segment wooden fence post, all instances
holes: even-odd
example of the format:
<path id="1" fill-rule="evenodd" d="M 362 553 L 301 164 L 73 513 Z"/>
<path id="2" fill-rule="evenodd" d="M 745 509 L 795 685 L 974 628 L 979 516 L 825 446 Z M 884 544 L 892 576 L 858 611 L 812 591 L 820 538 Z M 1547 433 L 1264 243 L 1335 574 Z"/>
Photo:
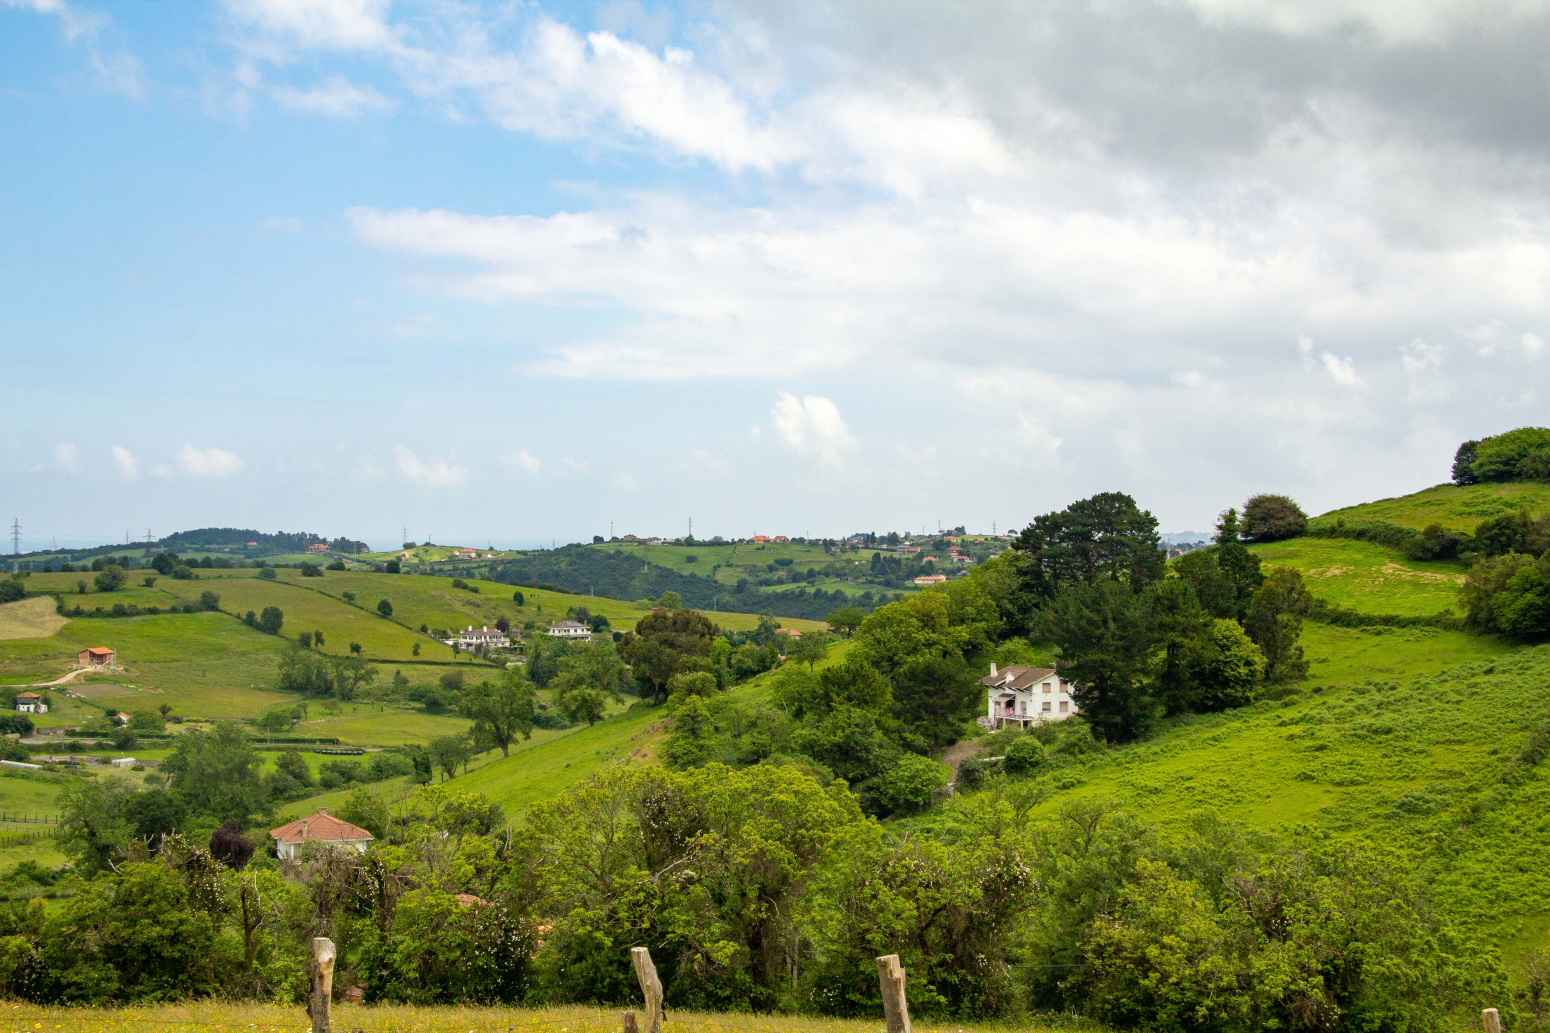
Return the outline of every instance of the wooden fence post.
<path id="1" fill-rule="evenodd" d="M 663 990 L 648 949 L 643 947 L 638 947 L 631 950 L 632 965 L 641 987 L 645 1003 L 644 1026 L 639 1033 L 660 1033 L 662 1020 L 662 1004 Z"/>
<path id="2" fill-rule="evenodd" d="M 1483 1010 L 1482 1015 L 1482 1019 L 1485 1033 L 1502 1033 L 1502 1025 L 1497 1008 L 1488 1008 Z"/>
<path id="3" fill-rule="evenodd" d="M 887 1033 L 912 1033 L 905 990 L 905 971 L 900 963 L 899 956 L 895 954 L 876 958 L 879 973 L 882 1001 L 884 1009 Z"/>
<path id="4" fill-rule="evenodd" d="M 330 1013 L 333 971 L 336 957 L 335 945 L 329 938 L 318 937 L 313 939 L 315 969 L 311 996 L 308 1010 L 312 1033 L 331 1033 Z"/>
<path id="5" fill-rule="evenodd" d="M 622 1029 L 623 1033 L 639 1033 L 636 1010 L 627 1010 L 622 1013 Z"/>

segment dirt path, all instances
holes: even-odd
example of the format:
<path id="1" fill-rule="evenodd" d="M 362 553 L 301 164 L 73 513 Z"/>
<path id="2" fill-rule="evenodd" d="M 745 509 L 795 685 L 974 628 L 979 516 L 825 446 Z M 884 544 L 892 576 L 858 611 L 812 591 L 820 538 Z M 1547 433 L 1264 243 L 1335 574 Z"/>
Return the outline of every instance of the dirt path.
<path id="1" fill-rule="evenodd" d="M 78 677 L 83 676 L 94 669 L 88 668 L 79 668 L 69 672 L 62 676 L 51 681 L 31 684 L 19 687 L 32 688 L 58 686 L 66 684 Z"/>
<path id="2" fill-rule="evenodd" d="M 980 742 L 975 739 L 963 739 L 944 750 L 940 758 L 941 762 L 949 766 L 952 770 L 954 780 L 956 780 L 958 769 L 963 761 L 977 754 L 980 748 Z"/>

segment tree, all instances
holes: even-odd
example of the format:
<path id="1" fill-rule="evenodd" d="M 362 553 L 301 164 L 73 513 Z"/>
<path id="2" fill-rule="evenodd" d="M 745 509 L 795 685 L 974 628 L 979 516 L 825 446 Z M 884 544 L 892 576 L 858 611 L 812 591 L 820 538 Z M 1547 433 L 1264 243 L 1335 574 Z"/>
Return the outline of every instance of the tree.
<path id="1" fill-rule="evenodd" d="M 268 634 L 278 636 L 283 626 L 284 614 L 278 607 L 269 606 L 264 608 L 259 617 L 257 623 L 258 629 Z"/>
<path id="2" fill-rule="evenodd" d="M 401 571 L 401 562 L 397 559 L 387 560 L 384 568 L 386 573 L 391 574 L 399 574 Z"/>
<path id="3" fill-rule="evenodd" d="M 1283 495 L 1259 494 L 1251 497 L 1245 504 L 1242 519 L 1241 536 L 1249 540 L 1259 542 L 1277 541 L 1296 537 L 1304 533 L 1307 526 L 1307 516 L 1293 500 Z"/>
<path id="4" fill-rule="evenodd" d="M 794 662 L 807 664 L 810 671 L 815 667 L 816 663 L 824 659 L 828 652 L 828 643 L 824 632 L 810 631 L 803 634 L 787 647 L 787 657 Z"/>
<path id="5" fill-rule="evenodd" d="M 142 586 L 149 588 L 154 587 L 157 580 L 157 576 L 145 576 L 142 580 Z"/>
<path id="6" fill-rule="evenodd" d="M 323 648 L 325 641 L 324 633 L 320 630 L 315 630 L 312 634 L 313 642 L 314 646 L 319 649 Z"/>
<path id="7" fill-rule="evenodd" d="M 212 835 L 209 846 L 210 853 L 213 858 L 234 871 L 239 871 L 245 868 L 256 849 L 255 844 L 244 835 L 244 825 L 239 819 L 230 819 L 218 827 Z"/>
<path id="8" fill-rule="evenodd" d="M 222 821 L 232 818 L 247 820 L 266 811 L 260 774 L 262 763 L 250 740 L 235 722 L 221 722 L 209 731 L 189 731 L 177 737 L 172 754 L 163 762 L 171 790 L 193 813 L 210 816 Z"/>
<path id="9" fill-rule="evenodd" d="M 467 733 L 457 733 L 433 739 L 429 744 L 428 749 L 433 765 L 442 772 L 442 782 L 455 776 L 457 767 L 471 757 L 470 743 Z"/>
<path id="10" fill-rule="evenodd" d="M 266 566 L 259 569 L 258 578 L 266 580 L 275 580 L 277 577 L 277 573 L 274 568 Z"/>
<path id="11" fill-rule="evenodd" d="M 317 781 L 305 759 L 299 752 L 291 751 L 281 752 L 276 762 L 277 771 L 284 774 L 293 780 L 300 786 L 305 788 L 315 786 Z"/>
<path id="12" fill-rule="evenodd" d="M 828 626 L 848 639 L 867 617 L 865 611 L 859 607 L 847 606 L 833 611 L 827 618 Z"/>
<path id="13" fill-rule="evenodd" d="M 1245 706 L 1255 701 L 1266 672 L 1266 657 L 1236 621 L 1216 618 L 1207 634 L 1197 639 L 1192 654 L 1185 659 L 1191 686 L 1190 709 L 1207 712 Z"/>
<path id="14" fill-rule="evenodd" d="M 610 641 L 600 639 L 587 646 L 569 651 L 559 659 L 552 685 L 562 714 L 574 723 L 585 719 L 589 725 L 601 719 L 606 711 L 605 699 L 610 698 L 617 703 L 630 677 L 628 669 Z"/>
<path id="15" fill-rule="evenodd" d="M 1081 584 L 1057 594 L 1041 613 L 1039 636 L 1061 648 L 1062 674 L 1074 683 L 1072 695 L 1082 715 L 1096 732 L 1109 742 L 1126 742 L 1142 736 L 1150 729 L 1160 708 L 1154 694 L 1155 617 L 1151 595 L 1133 592 L 1118 580 L 1102 579 L 1090 585 Z"/>
<path id="16" fill-rule="evenodd" d="M 1122 582 L 1138 592 L 1143 586 L 1161 578 L 1167 560 L 1157 533 L 1157 521 L 1149 512 L 1140 510 L 1129 495 L 1109 491 L 1073 503 L 1064 510 L 1039 516 L 1022 531 L 1012 548 L 1028 555 L 1034 561 L 1026 570 L 1032 589 L 1046 598 L 1068 586 L 1106 580 Z"/>
<path id="17" fill-rule="evenodd" d="M 618 655 L 630 665 L 637 681 L 650 691 L 655 702 L 660 705 L 667 697 L 667 684 L 672 675 L 701 661 L 709 652 L 716 635 L 715 625 L 704 615 L 692 609 L 667 610 L 658 607 L 640 619 L 634 632 L 627 633 L 618 647 Z"/>
<path id="18" fill-rule="evenodd" d="M 1470 440 L 1462 443 L 1457 449 L 1451 471 L 1451 478 L 1454 483 L 1461 486 L 1477 483 L 1477 478 L 1473 469 L 1478 441 Z"/>
<path id="19" fill-rule="evenodd" d="M 313 642 L 313 637 L 311 632 L 303 632 L 298 633 L 296 640 L 297 645 L 302 649 L 311 649 Z"/>
<path id="20" fill-rule="evenodd" d="M 475 734 L 498 746 L 504 756 L 509 756 L 509 747 L 519 734 L 525 739 L 530 738 L 536 699 L 532 686 L 520 669 L 510 668 L 495 682 L 484 681 L 463 690 L 458 703 L 461 712 L 474 720 Z"/>
<path id="21" fill-rule="evenodd" d="M 1003 768 L 1007 774 L 1015 778 L 1025 777 L 1036 773 L 1048 763 L 1048 757 L 1045 747 L 1033 736 L 1021 736 L 1007 748 L 1002 762 Z"/>
<path id="22" fill-rule="evenodd" d="M 983 706 L 984 691 L 967 664 L 961 658 L 921 655 L 904 662 L 892 675 L 892 713 L 906 731 L 918 737 L 935 756 L 943 747 L 959 740 L 965 725 Z"/>
<path id="23" fill-rule="evenodd" d="M 378 675 L 378 671 L 360 656 L 352 655 L 331 658 L 334 693 L 339 699 L 347 701 L 354 699 L 361 686 L 373 684 Z"/>
<path id="24" fill-rule="evenodd" d="M 683 605 L 680 593 L 670 590 L 662 593 L 657 602 L 657 606 L 669 612 L 673 612 L 681 609 Z"/>
<path id="25" fill-rule="evenodd" d="M 125 809 L 135 790 L 122 778 L 111 777 L 91 780 L 74 778 L 67 781 L 58 799 L 60 818 L 55 835 L 61 851 L 71 860 L 77 871 L 88 878 L 107 870 L 127 857 L 133 832 Z"/>
<path id="26" fill-rule="evenodd" d="M 1303 584 L 1301 574 L 1292 568 L 1275 567 L 1252 599 L 1244 625 L 1249 637 L 1259 648 L 1265 659 L 1265 681 L 1272 683 L 1299 680 L 1307 676 L 1308 664 L 1298 643 L 1303 616 L 1311 609 L 1313 598 Z"/>
<path id="27" fill-rule="evenodd" d="M 95 586 L 97 591 L 111 593 L 121 588 L 127 579 L 123 569 L 116 565 L 106 565 L 94 579 Z"/>
<path id="28" fill-rule="evenodd" d="M 390 618 L 394 612 L 391 602 L 384 598 L 377 604 L 376 609 L 380 616 L 384 618 Z"/>
<path id="29" fill-rule="evenodd" d="M 131 715 L 127 727 L 134 732 L 150 732 L 157 733 L 165 731 L 165 724 L 163 716 L 154 710 L 138 711 Z"/>
<path id="30" fill-rule="evenodd" d="M 1189 659 L 1206 647 L 1212 618 L 1200 605 L 1192 582 L 1182 577 L 1169 577 L 1158 585 L 1154 597 L 1156 629 L 1163 651 L 1157 674 L 1157 696 L 1166 714 L 1173 715 L 1194 710 L 1196 687 Z M 1220 579 L 1220 572 L 1213 557 L 1201 550 L 1195 550 L 1180 559 L 1204 553 L 1210 564 L 1197 564 L 1196 574 L 1204 572 Z"/>
<path id="31" fill-rule="evenodd" d="M 918 813 L 929 808 L 937 792 L 944 788 L 952 777 L 951 769 L 936 761 L 914 754 L 905 754 L 890 768 L 877 777 L 874 796 L 882 809 L 891 814 Z"/>

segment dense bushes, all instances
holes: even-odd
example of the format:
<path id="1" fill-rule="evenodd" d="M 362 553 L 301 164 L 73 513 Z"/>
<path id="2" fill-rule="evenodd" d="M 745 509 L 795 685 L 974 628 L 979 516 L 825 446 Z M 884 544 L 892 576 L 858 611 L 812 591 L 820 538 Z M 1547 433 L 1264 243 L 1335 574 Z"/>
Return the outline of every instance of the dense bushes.
<path id="1" fill-rule="evenodd" d="M 1525 427 L 1477 441 L 1467 441 L 1461 444 L 1456 454 L 1453 469 L 1453 481 L 1458 484 L 1525 480 L 1550 481 L 1550 429 Z"/>

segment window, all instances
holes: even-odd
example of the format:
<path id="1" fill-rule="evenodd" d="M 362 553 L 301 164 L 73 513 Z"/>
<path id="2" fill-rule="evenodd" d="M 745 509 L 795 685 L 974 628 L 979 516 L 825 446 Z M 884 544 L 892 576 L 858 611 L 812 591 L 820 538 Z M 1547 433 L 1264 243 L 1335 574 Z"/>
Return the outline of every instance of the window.
<path id="1" fill-rule="evenodd" d="M 1019 713 L 1025 715 L 1027 712 L 1027 705 L 1026 701 L 1019 701 Z"/>
<path id="2" fill-rule="evenodd" d="M 1042 691 L 1046 694 L 1051 693 L 1051 683 L 1047 682 L 1042 684 Z"/>
<path id="3" fill-rule="evenodd" d="M 1063 700 L 1060 703 L 1059 709 L 1061 713 L 1068 713 L 1068 702 Z"/>
<path id="4" fill-rule="evenodd" d="M 1059 689 L 1060 693 L 1064 694 L 1068 692 L 1068 686 L 1064 683 L 1060 683 Z"/>
<path id="5" fill-rule="evenodd" d="M 1042 711 L 1047 713 L 1051 711 L 1051 704 L 1048 700 L 1042 703 Z"/>

